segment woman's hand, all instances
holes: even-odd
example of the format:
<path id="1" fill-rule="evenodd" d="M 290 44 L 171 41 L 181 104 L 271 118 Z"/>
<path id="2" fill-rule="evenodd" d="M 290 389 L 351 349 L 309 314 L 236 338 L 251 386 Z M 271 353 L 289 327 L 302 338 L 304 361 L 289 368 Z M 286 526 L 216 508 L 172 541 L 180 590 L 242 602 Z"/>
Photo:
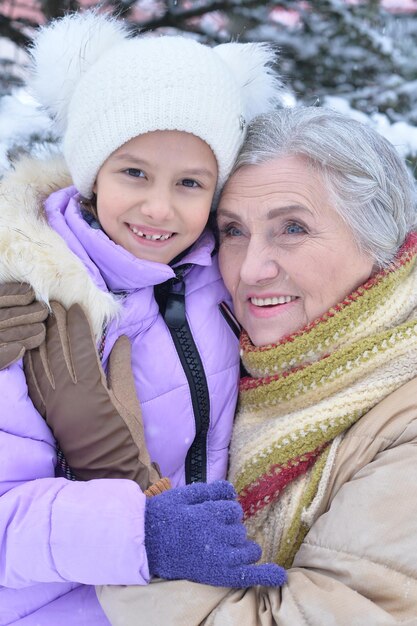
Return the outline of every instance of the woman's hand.
<path id="1" fill-rule="evenodd" d="M 4 369 L 23 357 L 25 351 L 37 347 L 43 342 L 45 335 L 45 327 L 43 323 L 48 315 L 48 307 L 43 303 L 36 301 L 34 292 L 28 284 L 12 283 L 0 284 L 0 369 Z"/>
<path id="2" fill-rule="evenodd" d="M 285 570 L 274 564 L 255 565 L 261 555 L 261 548 L 254 542 L 247 539 L 245 527 L 242 522 L 243 513 L 241 507 L 236 500 L 236 493 L 232 485 L 226 481 L 218 481 L 210 484 L 196 483 L 168 491 L 149 500 L 146 505 L 145 524 L 145 541 L 150 573 L 166 579 L 186 579 L 197 582 L 218 586 L 245 588 L 256 585 L 271 586 L 281 586 L 286 580 Z"/>

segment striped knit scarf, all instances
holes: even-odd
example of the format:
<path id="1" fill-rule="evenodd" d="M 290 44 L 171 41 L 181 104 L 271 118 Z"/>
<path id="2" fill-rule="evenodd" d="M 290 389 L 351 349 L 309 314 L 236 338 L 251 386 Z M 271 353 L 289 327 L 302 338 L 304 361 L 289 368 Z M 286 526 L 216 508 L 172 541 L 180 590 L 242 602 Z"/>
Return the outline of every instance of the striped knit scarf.
<path id="1" fill-rule="evenodd" d="M 263 547 L 263 560 L 277 562 L 286 567 L 290 566 L 301 543 L 314 520 L 324 494 L 337 450 L 345 431 L 386 396 L 417 375 L 417 234 L 411 234 L 390 267 L 380 272 L 320 318 L 276 345 L 255 348 L 244 332 L 241 339 L 242 361 L 250 376 L 242 379 L 231 450 L 230 479 L 236 487 L 244 512 L 248 534 Z"/>

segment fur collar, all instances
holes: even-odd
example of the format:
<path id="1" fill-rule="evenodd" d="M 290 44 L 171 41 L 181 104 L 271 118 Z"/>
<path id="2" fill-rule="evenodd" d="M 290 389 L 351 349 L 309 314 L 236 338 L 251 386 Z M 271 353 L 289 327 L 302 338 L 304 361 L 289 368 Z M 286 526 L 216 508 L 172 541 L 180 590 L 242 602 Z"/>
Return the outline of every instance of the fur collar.
<path id="1" fill-rule="evenodd" d="M 57 299 L 66 309 L 75 303 L 79 303 L 89 315 L 96 337 L 101 336 L 103 325 L 118 314 L 119 306 L 111 294 L 103 292 L 94 284 L 82 262 L 67 246 L 63 240 L 47 223 L 43 209 L 42 203 L 52 192 L 70 185 L 71 180 L 62 157 L 55 155 L 42 160 L 24 156 L 16 165 L 14 169 L 7 172 L 0 183 L 0 282 L 18 281 L 30 283 L 38 299 L 47 303 Z"/>

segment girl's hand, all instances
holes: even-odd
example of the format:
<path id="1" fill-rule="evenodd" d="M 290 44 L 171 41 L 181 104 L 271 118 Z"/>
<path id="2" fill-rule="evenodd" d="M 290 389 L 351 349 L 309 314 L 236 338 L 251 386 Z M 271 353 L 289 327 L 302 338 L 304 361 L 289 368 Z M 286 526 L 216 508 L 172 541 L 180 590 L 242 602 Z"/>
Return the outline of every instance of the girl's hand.
<path id="1" fill-rule="evenodd" d="M 30 398 L 51 429 L 75 477 L 80 480 L 99 478 L 128 478 L 137 482 L 143 491 L 161 480 L 158 468 L 152 463 L 146 447 L 140 406 L 137 398 L 131 366 L 131 348 L 129 339 L 123 335 L 117 340 L 111 351 L 107 377 L 103 370 L 95 343 L 94 335 L 86 315 L 78 304 L 73 305 L 67 312 L 59 303 L 51 302 L 52 313 L 47 321 L 45 342 L 38 348 L 30 351 L 25 355 L 24 366 Z M 166 478 L 163 487 L 168 487 Z"/>
<path id="2" fill-rule="evenodd" d="M 211 484 L 197 483 L 170 490 L 147 501 L 145 517 L 145 543 L 150 573 L 166 579 L 186 579 L 196 582 L 219 586 L 245 588 L 257 585 L 279 587 L 286 581 L 286 574 L 284 569 L 275 564 L 265 564 L 255 565 L 261 555 L 261 549 L 258 544 L 247 539 L 245 527 L 242 522 L 243 514 L 241 506 L 236 500 L 236 494 L 232 485 L 226 481 L 217 481 Z"/>

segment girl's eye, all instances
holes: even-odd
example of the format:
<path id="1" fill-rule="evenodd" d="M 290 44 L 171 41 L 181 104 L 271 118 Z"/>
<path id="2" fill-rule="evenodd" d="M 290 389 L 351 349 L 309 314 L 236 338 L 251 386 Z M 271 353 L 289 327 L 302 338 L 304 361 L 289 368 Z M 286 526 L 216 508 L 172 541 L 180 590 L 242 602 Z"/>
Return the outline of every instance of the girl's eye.
<path id="1" fill-rule="evenodd" d="M 304 234 L 306 231 L 304 227 L 297 223 L 291 222 L 286 225 L 285 229 L 285 233 L 290 235 L 299 234 Z"/>
<path id="2" fill-rule="evenodd" d="M 181 185 L 182 185 L 189 188 L 196 188 L 200 186 L 195 180 L 191 179 L 182 179 L 181 181 Z"/>
<path id="3" fill-rule="evenodd" d="M 139 169 L 135 168 L 129 168 L 124 171 L 126 172 L 129 176 L 139 178 L 145 177 L 145 175 L 143 171 Z"/>

